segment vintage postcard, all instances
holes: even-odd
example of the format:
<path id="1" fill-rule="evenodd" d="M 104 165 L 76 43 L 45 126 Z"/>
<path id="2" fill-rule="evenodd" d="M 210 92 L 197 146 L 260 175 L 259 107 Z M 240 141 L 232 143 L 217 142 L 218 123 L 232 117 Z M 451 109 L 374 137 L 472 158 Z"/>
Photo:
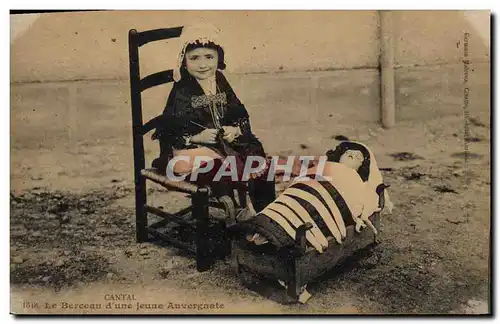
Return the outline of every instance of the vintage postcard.
<path id="1" fill-rule="evenodd" d="M 491 314 L 491 102 L 490 11 L 101 11 L 10 14 L 11 179 L 10 188 L 10 276 L 11 314 L 284 314 L 438 314 L 443 315 Z"/>

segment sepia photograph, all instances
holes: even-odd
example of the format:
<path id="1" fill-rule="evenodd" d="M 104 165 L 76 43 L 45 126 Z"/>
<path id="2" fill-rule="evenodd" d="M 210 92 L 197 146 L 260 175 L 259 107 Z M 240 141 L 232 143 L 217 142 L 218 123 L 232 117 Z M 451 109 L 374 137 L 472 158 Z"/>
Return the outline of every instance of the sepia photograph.
<path id="1" fill-rule="evenodd" d="M 271 315 L 444 315 L 451 316 L 492 315 L 491 142 L 491 11 L 483 10 L 97 10 L 49 12 L 10 12 L 10 199 L 9 232 L 10 313 L 14 315 Z"/>

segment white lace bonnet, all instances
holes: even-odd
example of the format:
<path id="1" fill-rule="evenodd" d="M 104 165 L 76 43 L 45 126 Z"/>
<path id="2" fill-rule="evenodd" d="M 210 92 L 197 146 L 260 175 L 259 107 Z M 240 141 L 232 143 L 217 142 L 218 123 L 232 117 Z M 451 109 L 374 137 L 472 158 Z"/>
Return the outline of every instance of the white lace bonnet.
<path id="1" fill-rule="evenodd" d="M 186 47 L 190 44 L 197 42 L 204 44 L 211 42 L 223 48 L 220 42 L 220 30 L 216 27 L 212 25 L 208 24 L 198 24 L 200 25 L 185 26 L 180 37 L 181 45 L 182 46 L 179 54 L 176 66 L 173 70 L 173 77 L 176 82 L 180 81 L 181 77 L 181 67 L 184 59 Z"/>

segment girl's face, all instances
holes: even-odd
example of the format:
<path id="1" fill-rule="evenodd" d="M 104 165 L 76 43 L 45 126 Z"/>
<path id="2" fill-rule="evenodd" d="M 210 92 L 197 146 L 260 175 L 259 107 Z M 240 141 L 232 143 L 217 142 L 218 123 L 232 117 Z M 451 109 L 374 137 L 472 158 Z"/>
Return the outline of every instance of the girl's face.
<path id="1" fill-rule="evenodd" d="M 218 54 L 216 50 L 208 48 L 197 48 L 186 53 L 186 68 L 189 74 L 199 80 L 203 80 L 214 76 L 217 69 L 218 63 Z"/>

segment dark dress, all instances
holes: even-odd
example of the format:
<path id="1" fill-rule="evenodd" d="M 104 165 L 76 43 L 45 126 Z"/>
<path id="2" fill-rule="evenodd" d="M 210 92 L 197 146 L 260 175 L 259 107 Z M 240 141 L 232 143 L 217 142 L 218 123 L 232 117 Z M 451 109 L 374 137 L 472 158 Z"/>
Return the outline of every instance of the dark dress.
<path id="1" fill-rule="evenodd" d="M 186 73 L 179 82 L 175 82 L 167 101 L 161 121 L 153 135 L 153 139 L 159 139 L 160 145 L 160 157 L 153 162 L 153 166 L 161 170 L 165 170 L 173 150 L 189 149 L 199 147 L 194 144 L 186 144 L 186 138 L 199 133 L 205 129 L 201 125 L 207 128 L 217 128 L 209 105 L 216 105 L 214 110 L 219 116 L 220 126 L 239 126 L 242 134 L 230 144 L 226 142 L 223 146 L 220 141 L 215 145 L 206 145 L 224 156 L 234 155 L 239 163 L 237 174 L 241 174 L 243 164 L 248 156 L 256 156 L 267 157 L 261 141 L 252 132 L 248 112 L 236 95 L 223 74 L 217 71 L 216 76 L 217 94 L 207 96 L 195 78 Z M 256 211 L 260 211 L 275 199 L 275 188 L 274 181 L 267 181 L 267 173 L 259 178 L 249 181 L 249 189 Z"/>

